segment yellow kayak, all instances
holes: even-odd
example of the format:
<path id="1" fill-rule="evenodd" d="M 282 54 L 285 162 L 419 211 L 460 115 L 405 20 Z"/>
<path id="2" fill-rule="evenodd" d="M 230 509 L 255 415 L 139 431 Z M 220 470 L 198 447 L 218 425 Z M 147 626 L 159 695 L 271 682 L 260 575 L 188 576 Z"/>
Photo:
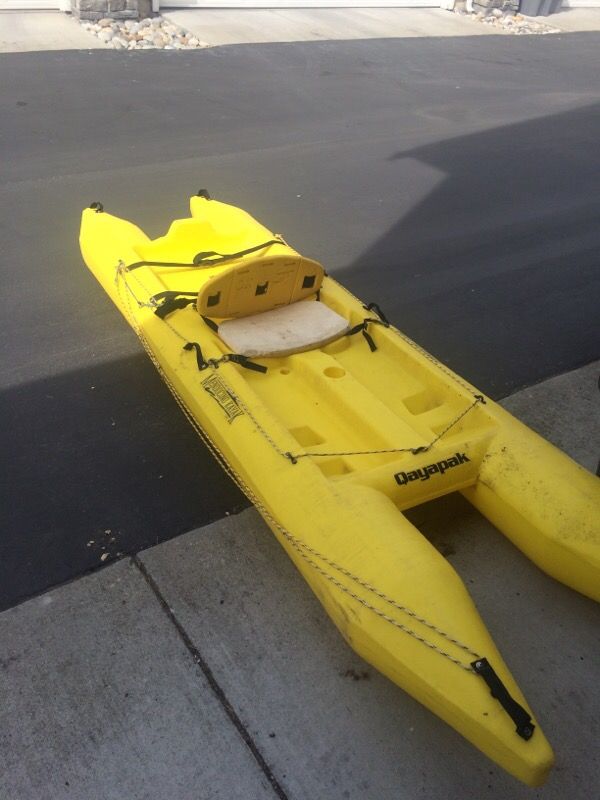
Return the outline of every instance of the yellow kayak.
<path id="1" fill-rule="evenodd" d="M 106 213 L 98 202 L 83 212 L 80 241 L 85 262 L 135 330 L 186 416 L 230 475 L 253 502 L 347 641 L 363 658 L 447 722 L 504 769 L 531 786 L 543 782 L 553 762 L 553 753 L 460 579 L 446 560 L 403 515 L 403 510 L 457 489 L 544 571 L 582 593 L 600 600 L 599 481 L 393 328 L 377 305 L 365 306 L 329 276 L 317 262 L 304 257 L 240 209 L 212 200 L 204 190 L 190 200 L 191 218 L 174 221 L 166 235 L 151 241 L 136 225 Z"/>

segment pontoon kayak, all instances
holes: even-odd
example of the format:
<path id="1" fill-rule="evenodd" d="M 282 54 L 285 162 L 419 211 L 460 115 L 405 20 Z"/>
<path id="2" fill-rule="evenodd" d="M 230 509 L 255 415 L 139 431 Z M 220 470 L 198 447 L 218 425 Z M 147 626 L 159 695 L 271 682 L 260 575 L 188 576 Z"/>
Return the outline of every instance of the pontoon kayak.
<path id="1" fill-rule="evenodd" d="M 191 198 L 191 217 L 173 222 L 165 235 L 151 241 L 136 225 L 106 213 L 98 202 L 83 212 L 80 242 L 85 262 L 136 332 L 184 413 L 222 465 L 252 501 L 348 642 L 363 658 L 447 722 L 507 771 L 532 786 L 542 782 L 553 762 L 552 750 L 484 625 L 461 579 L 448 562 L 404 516 L 403 510 L 458 490 L 543 570 L 582 593 L 600 600 L 599 483 L 596 479 L 398 331 L 375 304 L 365 305 L 325 273 L 320 263 L 305 257 L 243 211 L 211 199 L 205 191 Z"/>

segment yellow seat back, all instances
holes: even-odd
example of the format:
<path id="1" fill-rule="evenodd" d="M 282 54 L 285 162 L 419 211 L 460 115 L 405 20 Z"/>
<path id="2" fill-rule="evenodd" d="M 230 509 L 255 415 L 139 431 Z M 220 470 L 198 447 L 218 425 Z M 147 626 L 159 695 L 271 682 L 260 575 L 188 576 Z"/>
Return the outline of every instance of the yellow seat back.
<path id="1" fill-rule="evenodd" d="M 321 286 L 324 274 L 323 267 L 317 262 L 299 255 L 291 250 L 287 252 L 241 259 L 234 265 L 222 269 L 207 280 L 198 294 L 197 309 L 204 316 L 222 318 L 242 317 L 267 311 L 296 302 L 316 293 Z"/>

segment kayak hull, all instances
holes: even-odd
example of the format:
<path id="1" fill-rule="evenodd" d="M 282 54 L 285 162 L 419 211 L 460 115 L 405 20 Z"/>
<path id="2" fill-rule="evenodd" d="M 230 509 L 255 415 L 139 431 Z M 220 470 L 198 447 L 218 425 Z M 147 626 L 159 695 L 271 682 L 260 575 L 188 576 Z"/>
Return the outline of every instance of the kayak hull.
<path id="1" fill-rule="evenodd" d="M 452 491 L 460 491 L 544 571 L 587 595 L 599 599 L 599 534 L 592 508 L 598 491 L 594 478 L 378 317 L 331 278 L 325 277 L 319 299 L 354 325 L 371 316 L 368 329 L 375 351 L 359 332 L 305 353 L 259 361 L 268 371 L 259 372 L 227 359 L 227 349 L 216 331 L 204 324 L 192 306 L 160 319 L 148 299 L 165 290 L 195 290 L 203 280 L 198 271 L 143 267 L 129 274 L 122 267 L 140 260 L 152 243 L 138 227 L 92 208 L 83 212 L 80 242 L 84 260 L 138 335 L 184 412 L 220 462 L 256 506 L 350 646 L 375 667 L 452 726 L 489 757 L 523 782 L 535 786 L 544 781 L 554 757 L 538 724 L 528 741 L 516 734 L 514 722 L 470 665 L 486 657 L 515 702 L 527 709 L 527 703 L 494 644 L 462 581 L 446 560 L 401 513 L 404 509 Z M 192 215 L 223 235 L 239 210 L 202 198 L 191 198 Z M 200 370 L 195 350 L 184 345 L 195 342 L 212 365 Z M 256 223 L 256 241 L 265 241 L 266 229 Z M 209 236 L 198 249 L 215 250 Z M 555 487 L 559 475 L 569 488 Z M 168 252 L 168 234 L 160 243 Z"/>

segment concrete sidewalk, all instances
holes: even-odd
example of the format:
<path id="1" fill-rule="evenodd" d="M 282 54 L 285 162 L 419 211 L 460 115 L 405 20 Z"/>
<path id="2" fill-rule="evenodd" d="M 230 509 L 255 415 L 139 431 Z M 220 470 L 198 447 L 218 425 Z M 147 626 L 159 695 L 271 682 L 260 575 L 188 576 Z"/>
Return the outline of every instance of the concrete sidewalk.
<path id="1" fill-rule="evenodd" d="M 467 16 L 462 16 L 437 8 L 323 8 L 221 9 L 208 8 L 204 9 L 184 9 L 167 11 L 162 15 L 212 46 L 276 42 L 333 41 L 368 39 L 509 35 L 503 29 L 485 25 Z M 60 12 L 0 11 L 0 52 L 15 52 L 82 49 L 110 49 L 106 44 L 85 30 L 69 15 Z M 600 9 L 592 8 L 564 9 L 548 17 L 540 17 L 535 20 L 560 29 L 565 32 L 600 31 Z"/>
<path id="2" fill-rule="evenodd" d="M 282 8 L 260 9 L 193 9 L 168 11 L 164 14 L 168 19 L 192 32 L 196 36 L 212 46 L 247 43 L 287 42 L 392 38 L 439 37 L 490 35 L 499 31 L 474 21 L 437 8 Z"/>
<path id="3" fill-rule="evenodd" d="M 18 52 L 79 49 L 107 49 L 102 41 L 86 32 L 70 15 L 57 11 L 40 12 L 22 11 L 0 11 L 0 52 Z"/>
<path id="4" fill-rule="evenodd" d="M 497 35 L 512 35 L 503 29 L 486 25 L 469 16 L 462 16 L 437 8 L 330 8 L 218 9 L 209 8 L 165 11 L 164 16 L 193 33 L 196 37 L 212 46 L 249 43 L 317 41 L 322 40 L 340 40 Z M 600 8 L 564 9 L 548 17 L 536 17 L 531 20 L 568 32 L 600 30 Z"/>
<path id="5" fill-rule="evenodd" d="M 212 46 L 242 43 L 288 42 L 390 38 L 472 36 L 495 34 L 497 30 L 460 16 L 435 8 L 296 9 L 292 8 L 252 9 L 206 9 L 166 10 L 162 15 Z M 110 49 L 106 44 L 85 30 L 71 16 L 58 12 L 9 11 L 0 13 L 0 52 L 16 52 L 69 49 Z"/>
<path id="6" fill-rule="evenodd" d="M 564 32 L 575 32 L 596 31 L 600 30 L 600 8 L 562 8 L 560 12 L 551 15 L 547 17 L 538 18 L 550 25 L 559 29 Z"/>
<path id="7" fill-rule="evenodd" d="M 458 570 L 556 750 L 557 766 L 544 790 L 528 790 L 500 771 L 447 726 L 374 671 L 349 650 L 264 524 L 253 510 L 194 531 L 0 614 L 0 796 L 12 800 L 134 800 L 179 800 L 255 798 L 395 800 L 480 798 L 564 800 L 598 796 L 597 722 L 600 712 L 597 677 L 599 657 L 597 605 L 543 575 L 459 497 L 448 497 L 413 511 L 412 518 Z M 597 462 L 600 415 L 596 363 L 513 395 L 503 404 L 592 470 Z"/>

